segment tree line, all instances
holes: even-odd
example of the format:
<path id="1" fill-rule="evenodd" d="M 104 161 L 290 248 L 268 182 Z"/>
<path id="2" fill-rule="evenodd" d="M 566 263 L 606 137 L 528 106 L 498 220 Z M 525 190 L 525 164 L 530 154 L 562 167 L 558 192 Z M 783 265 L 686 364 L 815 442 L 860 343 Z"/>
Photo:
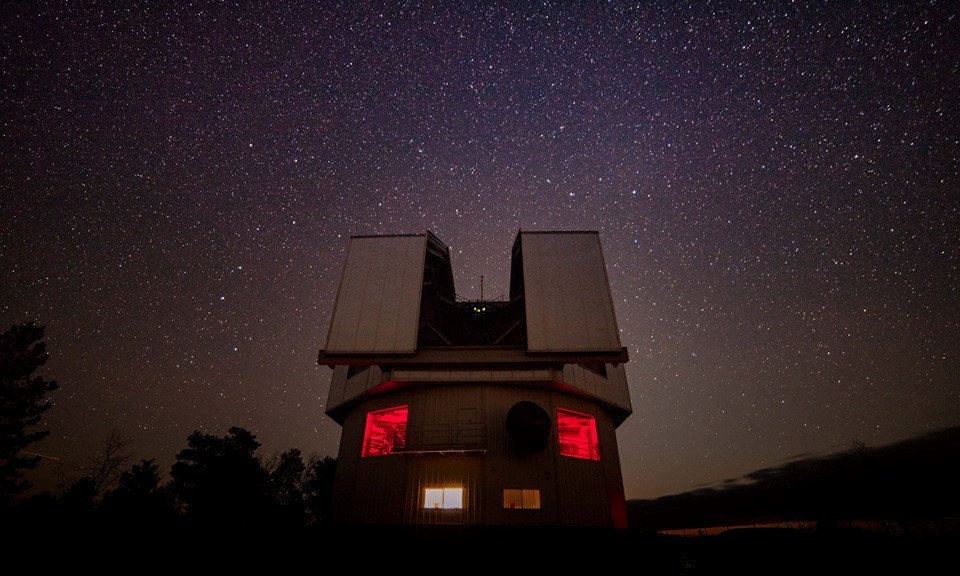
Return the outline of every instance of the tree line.
<path id="1" fill-rule="evenodd" d="M 16 324 L 0 336 L 0 517 L 19 526 L 36 525 L 97 525 L 121 527 L 146 526 L 157 528 L 176 525 L 202 528 L 261 529 L 297 529 L 326 522 L 337 461 L 332 457 L 304 459 L 300 449 L 290 449 L 265 462 L 258 454 L 260 444 L 253 432 L 233 426 L 224 437 L 196 431 L 187 438 L 187 447 L 179 452 L 164 484 L 159 466 L 150 458 L 127 467 L 130 459 L 123 436 L 113 431 L 104 442 L 100 454 L 80 469 L 81 477 L 63 484 L 63 490 L 57 495 L 48 492 L 17 500 L 31 486 L 24 475 L 41 460 L 26 449 L 50 433 L 35 428 L 50 405 L 48 394 L 58 388 L 57 384 L 34 374 L 49 358 L 43 341 L 43 327 L 31 322 Z"/>

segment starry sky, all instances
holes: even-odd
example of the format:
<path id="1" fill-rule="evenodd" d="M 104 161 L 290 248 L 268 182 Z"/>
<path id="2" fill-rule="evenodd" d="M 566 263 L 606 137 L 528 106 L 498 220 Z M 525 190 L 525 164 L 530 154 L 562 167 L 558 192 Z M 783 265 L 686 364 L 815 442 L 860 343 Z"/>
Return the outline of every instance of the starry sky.
<path id="1" fill-rule="evenodd" d="M 245 426 L 261 438 L 265 457 L 291 447 L 335 455 L 341 429 L 323 414 L 331 371 L 314 363 L 324 342 L 349 235 L 434 231 L 451 248 L 458 294 L 477 299 L 482 273 L 487 297 L 508 293 L 509 252 L 517 230 L 600 230 L 623 343 L 631 350 L 627 372 L 635 412 L 617 431 L 627 497 L 648 498 L 715 484 L 797 456 L 884 444 L 960 422 L 960 11 L 954 2 L 477 2 L 342 2 L 6 2 L 0 11 L 0 326 L 33 318 L 46 326 L 50 360 L 42 373 L 62 384 L 44 421 L 53 433 L 35 449 L 71 465 L 87 460 L 111 428 L 126 432 L 137 458 L 157 457 L 166 468 L 194 429 L 221 435 L 231 426 Z"/>

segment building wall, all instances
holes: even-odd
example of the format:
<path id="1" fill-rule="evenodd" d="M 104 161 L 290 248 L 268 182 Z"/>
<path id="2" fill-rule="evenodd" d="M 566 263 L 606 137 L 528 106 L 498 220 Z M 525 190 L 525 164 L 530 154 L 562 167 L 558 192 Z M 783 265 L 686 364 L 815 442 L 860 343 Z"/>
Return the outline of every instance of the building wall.
<path id="1" fill-rule="evenodd" d="M 568 233 L 552 233 L 520 232 L 519 237 L 521 251 L 528 352 L 566 351 L 618 351 L 621 347 L 614 308 L 599 237 L 597 232 Z"/>
<path id="2" fill-rule="evenodd" d="M 624 364 L 615 365 L 605 364 L 606 377 L 600 375 L 577 364 L 566 364 L 561 371 L 554 371 L 554 380 L 558 381 L 632 412 L 632 406 L 626 381 Z"/>
<path id="3" fill-rule="evenodd" d="M 406 461 L 401 457 L 385 457 L 361 458 L 361 453 L 366 414 L 371 411 L 392 407 L 407 402 L 408 398 L 399 398 L 394 395 L 372 396 L 349 412 L 344 418 L 339 450 L 331 513 L 332 520 L 336 522 L 398 524 L 403 521 L 403 510 L 401 504 L 405 496 Z"/>
<path id="4" fill-rule="evenodd" d="M 411 383 L 416 384 L 489 382 L 494 381 L 549 385 L 559 383 L 630 411 L 632 410 L 623 364 L 616 365 L 606 364 L 606 378 L 576 364 L 567 364 L 561 369 L 465 370 L 434 370 L 398 368 L 385 372 L 375 365 L 348 378 L 348 366 L 336 366 L 331 380 L 326 407 L 328 412 L 389 381 L 404 384 Z"/>
<path id="5" fill-rule="evenodd" d="M 407 236 L 351 237 L 348 252 L 335 303 L 326 345 L 327 352 L 414 353 L 416 346 L 419 310 L 427 241 L 426 235 Z"/>
<path id="6" fill-rule="evenodd" d="M 333 520 L 354 523 L 423 523 L 611 525 L 610 495 L 617 492 L 622 499 L 623 488 L 613 418 L 594 401 L 555 390 L 514 384 L 492 384 L 450 383 L 414 387 L 366 397 L 350 408 L 344 418 L 334 497 Z M 360 458 L 367 412 L 408 404 L 408 433 L 426 425 L 447 424 L 484 424 L 486 454 L 401 454 Z M 534 401 L 547 411 L 553 423 L 548 448 L 532 455 L 518 452 L 507 433 L 506 419 L 509 409 L 520 400 Z M 560 456 L 556 425 L 557 406 L 596 416 L 601 461 L 582 460 Z M 465 507 L 461 510 L 424 510 L 422 498 L 425 487 L 463 486 Z M 540 510 L 503 510 L 503 492 L 505 488 L 540 490 Z"/>

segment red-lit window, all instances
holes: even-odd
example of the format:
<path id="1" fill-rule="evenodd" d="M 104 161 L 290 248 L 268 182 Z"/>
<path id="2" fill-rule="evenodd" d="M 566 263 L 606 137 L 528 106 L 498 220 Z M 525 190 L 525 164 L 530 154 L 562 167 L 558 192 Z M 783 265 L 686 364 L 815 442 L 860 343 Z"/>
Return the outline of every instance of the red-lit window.
<path id="1" fill-rule="evenodd" d="M 561 456 L 590 460 L 600 460 L 596 423 L 596 419 L 592 416 L 572 411 L 558 408 L 557 414 L 558 430 L 558 437 Z"/>
<path id="2" fill-rule="evenodd" d="M 408 412 L 408 406 L 400 406 L 368 413 L 366 422 L 362 452 L 362 457 L 380 456 L 389 455 L 397 449 L 402 449 L 405 445 L 406 428 Z"/>

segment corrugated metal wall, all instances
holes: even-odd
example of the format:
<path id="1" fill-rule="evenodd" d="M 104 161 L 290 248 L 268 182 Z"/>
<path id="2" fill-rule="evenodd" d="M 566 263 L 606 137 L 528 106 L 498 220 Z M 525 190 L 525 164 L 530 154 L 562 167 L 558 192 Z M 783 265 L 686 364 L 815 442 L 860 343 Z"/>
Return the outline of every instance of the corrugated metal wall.
<path id="1" fill-rule="evenodd" d="M 558 375 L 557 379 L 572 387 L 579 389 L 593 396 L 632 412 L 632 406 L 626 381 L 624 364 L 616 366 L 609 364 L 605 365 L 606 377 L 574 364 L 568 364 L 563 366 L 562 375 Z"/>
<path id="2" fill-rule="evenodd" d="M 556 400 L 559 406 L 596 417 L 597 429 L 601 457 L 600 461 L 594 461 L 563 457 L 558 457 L 557 481 L 558 487 L 558 501 L 564 503 L 560 508 L 559 523 L 567 525 L 611 525 L 611 517 L 609 499 L 609 489 L 618 487 L 622 493 L 622 479 L 617 449 L 615 431 L 612 418 L 594 403 L 582 398 L 566 395 L 557 395 Z M 574 501 L 579 505 L 565 505 Z"/>
<path id="3" fill-rule="evenodd" d="M 551 525 L 558 523 L 560 503 L 558 498 L 556 477 L 557 469 L 556 462 L 559 457 L 556 441 L 555 408 L 551 397 L 557 393 L 541 389 L 507 386 L 489 386 L 487 390 L 487 417 L 489 424 L 490 450 L 485 458 L 489 476 L 486 488 L 489 502 L 486 508 L 486 523 L 497 525 Z M 508 436 L 506 425 L 507 414 L 513 405 L 524 400 L 532 401 L 546 410 L 554 424 L 551 431 L 551 438 L 546 450 L 532 454 L 520 452 Z M 503 510 L 502 489 L 537 489 L 541 490 L 541 510 Z"/>
<path id="4" fill-rule="evenodd" d="M 350 240 L 347 259 L 341 279 L 326 345 L 326 353 L 411 353 L 415 352 L 427 238 L 425 235 L 409 236 L 358 237 Z"/>
<path id="5" fill-rule="evenodd" d="M 559 382 L 629 411 L 632 409 L 623 365 L 606 365 L 606 378 L 578 365 L 565 365 L 562 371 L 546 369 L 516 370 L 458 370 L 442 371 L 397 369 L 384 373 L 376 365 L 360 371 L 348 378 L 348 369 L 345 365 L 335 367 L 330 386 L 326 407 L 328 411 L 332 410 L 389 380 L 406 383 L 425 383 L 434 382 L 441 384 L 497 381 L 501 382 L 534 383 L 539 382 L 548 385 L 554 382 Z"/>
<path id="6" fill-rule="evenodd" d="M 606 378 L 578 365 L 565 365 L 562 371 L 545 369 L 519 370 L 460 370 L 440 371 L 395 369 L 385 374 L 376 365 L 360 371 L 348 379 L 348 369 L 345 365 L 335 367 L 326 404 L 327 410 L 332 410 L 382 384 L 388 379 L 398 382 L 417 382 L 458 383 L 498 381 L 503 382 L 541 382 L 545 384 L 557 381 L 627 410 L 632 410 L 623 366 L 606 365 Z"/>
<path id="7" fill-rule="evenodd" d="M 348 378 L 349 370 L 348 366 L 336 366 L 334 369 L 328 394 L 326 406 L 327 411 L 332 410 L 383 383 L 385 379 L 382 370 L 377 366 L 371 366 L 356 373 Z"/>
<path id="8" fill-rule="evenodd" d="M 487 382 L 496 381 L 511 382 L 550 381 L 554 374 L 548 369 L 510 370 L 417 370 L 395 369 L 390 373 L 390 378 L 395 381 L 438 382 Z"/>
<path id="9" fill-rule="evenodd" d="M 593 401 L 554 390 L 516 385 L 449 384 L 405 389 L 369 397 L 351 409 L 345 419 L 340 449 L 334 509 L 335 520 L 364 523 L 399 523 L 530 524 L 609 525 L 611 521 L 609 495 L 612 489 L 623 492 L 613 419 Z M 408 431 L 427 425 L 481 422 L 485 427 L 485 454 L 399 454 L 360 459 L 363 432 L 367 412 L 399 405 L 409 405 Z M 601 461 L 580 460 L 560 456 L 556 435 L 556 414 L 557 406 L 596 416 L 601 455 Z M 522 400 L 534 401 L 546 410 L 554 422 L 549 445 L 544 451 L 528 455 L 517 450 L 506 431 L 506 417 L 510 407 Z M 424 509 L 424 488 L 463 487 L 464 506 L 462 510 Z M 540 489 L 540 510 L 504 510 L 503 489 Z"/>
<path id="10" fill-rule="evenodd" d="M 481 524 L 483 507 L 483 456 L 437 455 L 408 455 L 408 473 L 406 487 L 406 500 L 404 504 L 404 522 L 414 524 Z M 427 488 L 463 488 L 463 508 L 459 510 L 430 509 L 424 507 L 424 493 Z"/>
<path id="11" fill-rule="evenodd" d="M 371 397 L 347 414 L 344 420 L 339 452 L 331 513 L 332 519 L 336 522 L 388 524 L 398 524 L 404 521 L 402 503 L 405 496 L 405 481 L 407 466 L 405 457 L 395 456 L 360 458 L 367 412 L 404 404 L 408 400 L 397 395 L 380 395 Z"/>
<path id="12" fill-rule="evenodd" d="M 621 347 L 618 330 L 598 233 L 532 233 L 520 232 L 528 351 L 535 352 L 591 351 L 619 351 Z"/>

